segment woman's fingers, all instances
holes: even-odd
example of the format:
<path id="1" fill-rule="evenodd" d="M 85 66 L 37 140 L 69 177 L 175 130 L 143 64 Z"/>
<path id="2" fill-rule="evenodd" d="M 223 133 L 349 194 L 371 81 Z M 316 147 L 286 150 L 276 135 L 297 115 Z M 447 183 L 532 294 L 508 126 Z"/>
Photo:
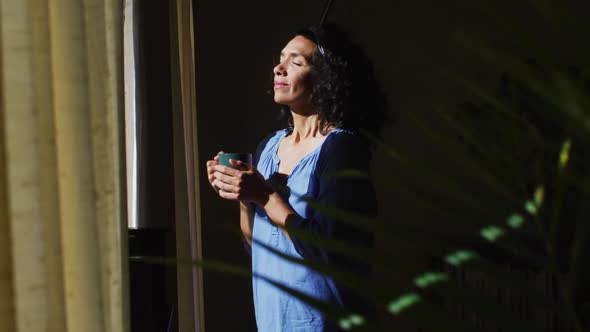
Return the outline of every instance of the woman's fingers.
<path id="1" fill-rule="evenodd" d="M 238 176 L 241 171 L 240 170 L 218 164 L 218 165 L 213 166 L 215 170 L 221 173 L 231 176 Z"/>
<path id="2" fill-rule="evenodd" d="M 210 166 L 208 167 L 207 168 L 207 173 L 209 176 L 215 173 L 215 169 L 211 166 Z"/>
<path id="3" fill-rule="evenodd" d="M 231 165 L 238 168 L 239 169 L 244 171 L 250 169 L 251 165 L 248 164 L 240 160 L 230 159 L 229 161 Z"/>
<path id="4" fill-rule="evenodd" d="M 219 154 L 223 153 L 223 151 L 219 151 L 214 157 L 213 160 L 208 160 L 206 163 L 207 170 L 208 180 L 213 189 L 218 193 L 221 191 L 219 186 L 216 183 L 217 179 L 215 175 L 214 174 L 216 171 L 215 167 L 219 164 Z"/>
<path id="5" fill-rule="evenodd" d="M 225 166 L 218 163 L 218 154 L 213 160 L 207 163 L 209 181 L 214 188 L 217 188 L 218 195 L 222 198 L 230 200 L 250 200 L 250 198 L 259 186 L 257 185 L 256 181 L 245 181 L 248 179 L 253 179 L 252 175 L 256 175 L 257 172 L 253 166 L 240 160 L 230 159 L 229 161 L 232 167 Z"/>
<path id="6" fill-rule="evenodd" d="M 208 160 L 206 163 L 207 171 L 208 173 L 212 173 L 216 170 L 214 170 L 214 166 L 218 165 L 218 162 L 214 160 Z"/>
<path id="7" fill-rule="evenodd" d="M 213 175 L 214 177 L 224 183 L 232 185 L 236 185 L 238 184 L 237 181 L 238 180 L 236 177 L 230 176 L 227 175 L 219 172 L 214 172 Z"/>
<path id="8" fill-rule="evenodd" d="M 218 195 L 219 193 L 219 196 L 225 199 L 232 200 L 238 200 L 239 195 L 236 193 L 227 192 L 222 190 L 219 190 Z"/>
<path id="9" fill-rule="evenodd" d="M 209 182 L 212 184 L 213 180 L 215 180 L 215 176 L 213 175 L 215 172 L 215 170 L 213 166 L 216 164 L 214 161 L 208 161 L 207 164 L 207 173 Z"/>
<path id="10" fill-rule="evenodd" d="M 218 193 L 221 197 L 226 198 L 237 199 L 239 194 L 235 192 L 237 188 L 230 184 L 225 183 L 217 179 L 214 181 L 214 185 L 218 187 L 220 189 Z M 225 195 L 221 195 L 224 194 L 232 194 L 231 196 Z"/>
<path id="11" fill-rule="evenodd" d="M 208 178 L 209 183 L 212 185 L 213 189 L 217 192 L 219 191 L 219 188 L 212 184 L 214 183 L 215 177 L 213 174 L 215 173 L 215 169 L 214 166 L 218 164 L 218 161 L 216 160 L 208 160 L 206 163 L 207 172 Z M 217 158 L 218 160 L 217 156 L 213 159 Z"/>
<path id="12" fill-rule="evenodd" d="M 214 156 L 214 161 L 218 162 L 219 158 L 219 154 L 223 153 L 223 151 L 219 151 L 215 157 Z"/>

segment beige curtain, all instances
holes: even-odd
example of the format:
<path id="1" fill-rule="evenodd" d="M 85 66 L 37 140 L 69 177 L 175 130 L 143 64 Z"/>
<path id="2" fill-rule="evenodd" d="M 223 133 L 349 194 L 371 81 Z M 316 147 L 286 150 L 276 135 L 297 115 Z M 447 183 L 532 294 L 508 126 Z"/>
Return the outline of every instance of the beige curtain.
<path id="1" fill-rule="evenodd" d="M 171 8 L 170 12 L 171 16 L 172 86 L 174 104 L 173 123 L 174 156 L 175 174 L 176 254 L 178 258 L 197 260 L 202 259 L 202 249 L 199 180 L 199 171 L 201 164 L 198 158 L 195 74 L 193 15 L 193 0 L 176 0 L 170 2 Z M 178 322 L 180 332 L 205 331 L 203 275 L 201 269 L 194 268 L 177 268 Z"/>
<path id="2" fill-rule="evenodd" d="M 129 331 L 126 259 L 126 226 L 124 211 L 122 127 L 122 6 L 120 0 L 0 0 L 0 325 L 0 332 L 68 331 L 73 332 Z"/>

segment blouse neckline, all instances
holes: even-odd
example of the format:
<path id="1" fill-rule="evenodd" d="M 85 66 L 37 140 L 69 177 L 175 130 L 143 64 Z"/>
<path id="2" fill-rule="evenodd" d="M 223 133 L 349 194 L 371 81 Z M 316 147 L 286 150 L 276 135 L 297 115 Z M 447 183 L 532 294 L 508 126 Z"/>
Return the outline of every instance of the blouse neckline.
<path id="1" fill-rule="evenodd" d="M 324 144 L 332 134 L 338 131 L 342 131 L 338 128 L 334 128 L 325 138 L 320 145 L 302 157 L 296 164 L 292 170 L 290 174 L 285 174 L 285 177 L 288 178 L 299 168 L 301 164 L 310 157 L 319 153 Z M 277 140 L 272 155 L 275 168 L 275 172 L 279 173 L 278 170 L 280 163 L 280 159 L 278 155 L 278 151 L 281 141 L 286 137 L 289 132 L 289 129 L 283 129 L 281 136 Z"/>

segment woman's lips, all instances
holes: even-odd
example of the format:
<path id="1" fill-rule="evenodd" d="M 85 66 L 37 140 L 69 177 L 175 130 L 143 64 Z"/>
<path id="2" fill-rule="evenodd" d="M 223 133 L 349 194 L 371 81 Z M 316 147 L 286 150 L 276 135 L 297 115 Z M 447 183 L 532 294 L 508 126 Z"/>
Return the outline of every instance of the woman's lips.
<path id="1" fill-rule="evenodd" d="M 275 89 L 280 88 L 286 87 L 289 86 L 285 83 L 276 82 L 275 81 L 274 86 Z"/>

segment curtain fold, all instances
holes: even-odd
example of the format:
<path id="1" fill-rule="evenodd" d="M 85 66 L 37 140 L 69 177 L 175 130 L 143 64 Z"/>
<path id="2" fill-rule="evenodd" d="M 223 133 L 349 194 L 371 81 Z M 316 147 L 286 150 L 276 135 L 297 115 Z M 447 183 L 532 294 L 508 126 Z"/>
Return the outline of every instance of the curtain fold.
<path id="1" fill-rule="evenodd" d="M 170 2 L 171 8 L 170 12 L 171 16 L 172 86 L 174 105 L 173 119 L 174 147 L 176 231 L 176 254 L 178 258 L 184 259 L 189 258 L 194 261 L 202 260 L 201 213 L 199 183 L 199 170 L 201 164 L 198 157 L 196 97 L 193 18 L 194 9 L 192 0 L 175 0 Z M 201 269 L 194 267 L 190 269 L 178 269 L 177 275 L 178 293 L 178 313 L 179 331 L 205 331 L 203 274 Z"/>
<path id="2" fill-rule="evenodd" d="M 127 243 L 124 201 L 122 120 L 122 5 L 120 0 L 0 0 L 0 331 L 98 331 L 128 331 Z"/>

